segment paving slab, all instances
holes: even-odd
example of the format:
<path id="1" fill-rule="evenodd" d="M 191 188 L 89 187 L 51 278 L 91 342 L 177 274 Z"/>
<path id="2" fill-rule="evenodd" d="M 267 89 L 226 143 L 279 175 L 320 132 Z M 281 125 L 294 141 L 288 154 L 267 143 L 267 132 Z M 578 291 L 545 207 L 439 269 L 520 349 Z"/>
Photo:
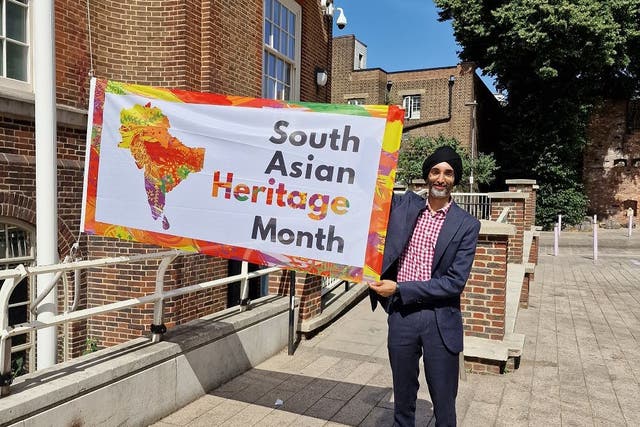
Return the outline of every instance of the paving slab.
<path id="1" fill-rule="evenodd" d="M 481 426 L 640 426 L 640 258 L 640 231 L 628 238 L 625 230 L 599 230 L 599 261 L 593 262 L 592 233 L 563 231 L 560 238 L 560 256 L 553 256 L 553 233 L 541 232 L 539 261 L 530 290 L 529 309 L 519 309 L 513 332 L 525 335 L 520 369 L 499 376 L 467 374 L 467 380 L 460 382 L 457 404 L 459 425 Z M 386 317 L 382 311 L 371 312 L 368 298 L 364 300 L 311 339 L 301 341 L 293 356 L 287 355 L 286 350 L 155 424 L 159 427 L 208 425 L 307 426 L 391 426 L 393 418 L 393 398 L 391 377 L 386 348 Z M 422 377 L 418 405 L 417 425 L 426 426 L 433 425 L 432 404 Z M 282 399 L 283 405 L 275 406 L 276 399 Z"/>

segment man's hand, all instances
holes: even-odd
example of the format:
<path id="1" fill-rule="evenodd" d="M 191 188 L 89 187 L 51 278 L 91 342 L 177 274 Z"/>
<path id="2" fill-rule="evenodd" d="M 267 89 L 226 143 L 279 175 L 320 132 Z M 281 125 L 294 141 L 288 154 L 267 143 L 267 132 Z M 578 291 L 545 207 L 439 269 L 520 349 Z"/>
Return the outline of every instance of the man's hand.
<path id="1" fill-rule="evenodd" d="M 394 281 L 386 279 L 378 282 L 369 283 L 369 287 L 375 292 L 380 295 L 384 297 L 388 297 L 392 295 L 396 292 L 397 288 L 397 283 Z"/>

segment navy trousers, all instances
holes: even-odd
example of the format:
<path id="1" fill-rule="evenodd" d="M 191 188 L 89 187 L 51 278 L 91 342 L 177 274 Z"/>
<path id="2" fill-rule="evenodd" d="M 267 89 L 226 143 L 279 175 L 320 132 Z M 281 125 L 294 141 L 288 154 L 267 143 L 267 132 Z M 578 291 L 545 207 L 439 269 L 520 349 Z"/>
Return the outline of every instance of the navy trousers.
<path id="1" fill-rule="evenodd" d="M 437 426 L 456 426 L 455 402 L 458 388 L 459 363 L 458 354 L 450 352 L 444 345 L 437 326 L 435 314 L 432 309 L 418 308 L 390 307 L 388 321 L 388 349 L 393 378 L 394 400 L 394 426 L 407 427 L 416 425 L 415 414 L 418 388 L 419 360 L 422 355 L 425 369 L 425 375 L 433 406 Z M 419 425 L 426 425 L 426 421 Z"/>

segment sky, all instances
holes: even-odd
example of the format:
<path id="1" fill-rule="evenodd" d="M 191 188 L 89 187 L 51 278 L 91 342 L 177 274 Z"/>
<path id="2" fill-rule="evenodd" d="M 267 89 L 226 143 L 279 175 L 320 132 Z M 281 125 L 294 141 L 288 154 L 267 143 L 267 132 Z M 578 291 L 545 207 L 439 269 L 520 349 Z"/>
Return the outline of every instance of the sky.
<path id="1" fill-rule="evenodd" d="M 430 0 L 334 0 L 334 6 L 342 8 L 347 19 L 347 26 L 341 30 L 334 25 L 334 37 L 352 34 L 361 42 L 367 46 L 367 68 L 383 68 L 386 72 L 449 66 L 458 64 L 460 60 L 457 54 L 461 49 L 454 39 L 451 21 L 439 22 L 436 5 Z M 493 92 L 493 79 L 481 75 L 480 69 L 478 73 Z M 337 11 L 334 16 L 334 23 L 338 15 Z"/>

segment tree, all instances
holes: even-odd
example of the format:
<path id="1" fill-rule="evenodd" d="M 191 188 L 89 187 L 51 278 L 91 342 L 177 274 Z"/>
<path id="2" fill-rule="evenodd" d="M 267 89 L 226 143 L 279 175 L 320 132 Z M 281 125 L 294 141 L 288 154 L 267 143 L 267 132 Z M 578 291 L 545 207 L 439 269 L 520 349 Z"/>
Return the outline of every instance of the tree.
<path id="1" fill-rule="evenodd" d="M 495 77 L 499 86 L 507 91 L 506 124 L 502 130 L 500 146 L 497 155 L 503 174 L 535 178 L 541 186 L 538 222 L 547 225 L 559 213 L 563 213 L 570 224 L 580 222 L 585 212 L 586 199 L 582 192 L 582 155 L 586 140 L 585 134 L 591 107 L 605 97 L 628 97 L 639 91 L 640 83 L 640 0 L 531 0 L 527 1 L 483 0 L 435 0 L 442 20 L 453 20 L 454 35 L 462 48 L 460 59 L 475 62 L 485 73 Z"/>
<path id="2" fill-rule="evenodd" d="M 441 146 L 447 145 L 453 148 L 461 156 L 463 167 L 463 175 L 458 186 L 461 191 L 468 190 L 469 177 L 473 163 L 474 179 L 474 185 L 479 185 L 490 184 L 495 178 L 495 172 L 498 168 L 495 160 L 492 154 L 487 154 L 479 153 L 478 158 L 471 160 L 470 151 L 466 148 L 461 146 L 459 142 L 454 138 L 449 138 L 441 135 L 436 138 L 430 137 L 411 137 L 402 143 L 399 154 L 398 163 L 397 180 L 403 183 L 409 188 L 413 188 L 413 181 L 417 179 L 422 179 L 422 166 L 424 159 L 436 149 Z"/>

